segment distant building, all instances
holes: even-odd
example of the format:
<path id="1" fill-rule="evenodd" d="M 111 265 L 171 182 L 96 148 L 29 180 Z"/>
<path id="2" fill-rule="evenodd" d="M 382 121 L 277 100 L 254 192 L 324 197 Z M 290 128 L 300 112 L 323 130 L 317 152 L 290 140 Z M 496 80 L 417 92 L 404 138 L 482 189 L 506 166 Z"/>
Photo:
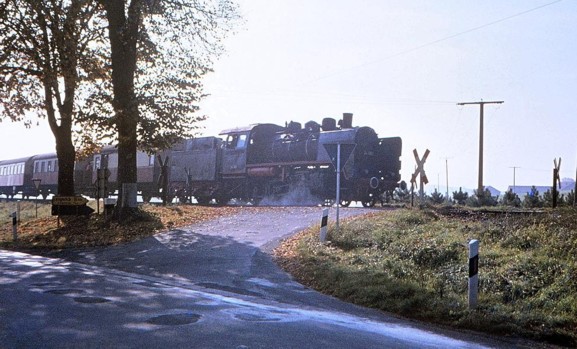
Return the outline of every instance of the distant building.
<path id="1" fill-rule="evenodd" d="M 489 191 L 491 194 L 491 196 L 496 197 L 500 196 L 503 193 L 497 189 L 491 186 L 484 186 L 485 190 L 489 190 Z"/>
<path id="2" fill-rule="evenodd" d="M 568 193 L 575 189 L 575 181 L 571 178 L 563 178 L 561 181 L 561 187 L 558 189 L 560 193 Z M 521 198 L 531 193 L 532 186 L 520 185 L 516 185 L 515 187 L 509 186 L 507 190 L 511 190 Z M 534 185 L 541 197 L 547 191 L 552 189 L 552 185 L 546 186 L 540 186 Z"/>
<path id="3" fill-rule="evenodd" d="M 551 186 L 528 186 L 516 185 L 515 187 L 511 186 L 508 187 L 508 191 L 512 191 L 516 194 L 521 198 L 531 193 L 533 187 L 535 187 L 541 197 L 546 191 L 551 190 Z"/>

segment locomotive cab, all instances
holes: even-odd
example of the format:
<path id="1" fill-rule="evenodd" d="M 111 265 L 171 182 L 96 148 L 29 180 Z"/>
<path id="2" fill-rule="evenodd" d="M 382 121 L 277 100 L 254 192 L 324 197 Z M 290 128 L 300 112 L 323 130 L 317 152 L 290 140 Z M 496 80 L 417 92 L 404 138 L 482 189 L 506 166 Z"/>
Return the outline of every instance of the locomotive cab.
<path id="1" fill-rule="evenodd" d="M 223 141 L 222 160 L 222 167 L 221 169 L 223 177 L 233 177 L 244 174 L 246 170 L 247 150 L 246 152 L 248 140 L 250 133 L 248 130 L 228 133 L 224 142 Z"/>
<path id="2" fill-rule="evenodd" d="M 271 162 L 273 157 L 271 146 L 275 136 L 285 128 L 274 124 L 257 124 L 242 128 L 227 130 L 220 133 L 226 137 L 223 143 L 222 166 L 221 173 L 223 177 L 236 177 L 243 176 L 247 171 L 247 166 Z"/>

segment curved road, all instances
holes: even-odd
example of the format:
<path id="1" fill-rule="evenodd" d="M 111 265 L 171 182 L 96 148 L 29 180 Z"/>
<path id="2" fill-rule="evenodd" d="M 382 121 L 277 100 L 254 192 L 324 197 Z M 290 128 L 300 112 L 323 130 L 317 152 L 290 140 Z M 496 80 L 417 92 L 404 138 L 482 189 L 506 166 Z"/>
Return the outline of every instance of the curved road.
<path id="1" fill-rule="evenodd" d="M 0 348 L 7 348 L 339 348 L 499 348 L 530 347 L 525 342 L 441 329 L 389 316 L 377 311 L 355 306 L 315 292 L 297 283 L 275 265 L 269 254 L 279 241 L 309 226 L 320 224 L 322 210 L 318 208 L 289 207 L 269 209 L 246 209 L 242 213 L 161 234 L 137 242 L 112 247 L 60 252 L 44 257 L 0 250 Z M 340 210 L 340 218 L 368 213 L 368 209 L 349 208 Z M 334 220 L 335 210 L 331 209 L 330 220 Z"/>

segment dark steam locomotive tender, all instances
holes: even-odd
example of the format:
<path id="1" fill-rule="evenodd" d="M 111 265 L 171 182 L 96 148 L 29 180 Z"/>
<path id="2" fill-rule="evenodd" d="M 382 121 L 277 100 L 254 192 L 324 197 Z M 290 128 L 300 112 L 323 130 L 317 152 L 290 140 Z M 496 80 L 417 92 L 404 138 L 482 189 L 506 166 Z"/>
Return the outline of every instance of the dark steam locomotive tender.
<path id="1" fill-rule="evenodd" d="M 170 159 L 170 195 L 179 197 L 181 202 L 188 202 L 193 196 L 201 205 L 213 202 L 226 205 L 232 198 L 257 204 L 265 201 L 298 204 L 304 200 L 309 204 L 313 198 L 320 203 L 333 202 L 336 196 L 336 181 L 335 168 L 323 144 L 347 143 L 357 145 L 343 169 L 341 177 L 341 204 L 347 206 L 352 201 L 360 201 L 366 207 L 372 206 L 387 193 L 400 186 L 400 177 L 402 141 L 400 137 L 380 138 L 371 127 L 352 127 L 352 114 L 345 113 L 337 126 L 336 119 L 324 118 L 321 125 L 311 120 L 302 127 L 300 123 L 290 122 L 284 127 L 273 124 L 260 124 L 226 130 L 219 134 L 225 137 L 205 137 L 185 140 L 164 154 Z M 288 196 L 292 197 L 296 202 L 282 201 Z"/>

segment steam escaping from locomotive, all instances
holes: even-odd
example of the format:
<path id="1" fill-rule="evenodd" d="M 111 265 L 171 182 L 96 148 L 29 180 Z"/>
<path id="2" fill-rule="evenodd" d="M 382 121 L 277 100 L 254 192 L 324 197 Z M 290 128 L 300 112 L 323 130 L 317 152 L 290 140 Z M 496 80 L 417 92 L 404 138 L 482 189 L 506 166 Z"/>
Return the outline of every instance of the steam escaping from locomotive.
<path id="1" fill-rule="evenodd" d="M 301 185 L 293 186 L 288 192 L 281 195 L 267 196 L 262 199 L 259 204 L 262 206 L 317 206 L 323 203 L 322 200 L 312 194 L 310 190 L 306 185 L 306 183 L 302 183 Z"/>

